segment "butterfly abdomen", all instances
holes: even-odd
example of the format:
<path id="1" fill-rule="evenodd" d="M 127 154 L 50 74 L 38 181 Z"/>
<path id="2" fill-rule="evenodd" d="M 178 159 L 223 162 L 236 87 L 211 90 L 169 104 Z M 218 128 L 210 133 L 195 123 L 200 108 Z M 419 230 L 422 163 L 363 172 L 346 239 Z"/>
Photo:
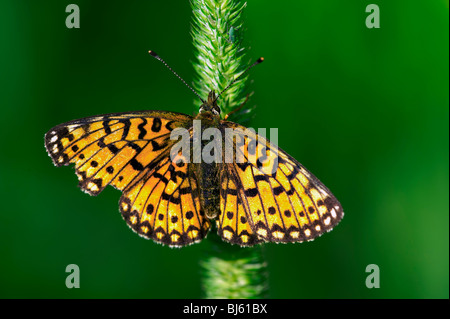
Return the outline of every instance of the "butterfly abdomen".
<path id="1" fill-rule="evenodd" d="M 195 164 L 196 176 L 198 181 L 200 192 L 200 203 L 205 215 L 209 219 L 215 219 L 220 213 L 220 164 L 223 159 L 216 157 L 217 148 L 220 148 L 222 141 L 219 141 L 207 134 L 205 134 L 205 131 L 212 128 L 218 128 L 219 124 L 220 118 L 217 114 L 213 114 L 209 109 L 215 107 L 219 107 L 216 105 L 205 104 L 201 107 L 207 108 L 207 111 L 201 111 L 195 119 L 201 121 L 201 148 L 197 150 L 196 145 L 193 146 L 193 152 L 197 152 L 197 154 L 201 154 L 201 163 Z M 205 135 L 210 136 L 210 140 L 204 138 Z M 208 98 L 212 104 L 211 95 Z"/>
<path id="2" fill-rule="evenodd" d="M 199 187 L 201 190 L 200 198 L 201 204 L 206 216 L 210 219 L 212 219 L 219 215 L 220 211 L 220 205 L 219 172 L 218 165 L 215 163 L 210 163 L 210 164 L 202 162 L 203 163 L 199 164 L 198 163 L 197 172 Z"/>

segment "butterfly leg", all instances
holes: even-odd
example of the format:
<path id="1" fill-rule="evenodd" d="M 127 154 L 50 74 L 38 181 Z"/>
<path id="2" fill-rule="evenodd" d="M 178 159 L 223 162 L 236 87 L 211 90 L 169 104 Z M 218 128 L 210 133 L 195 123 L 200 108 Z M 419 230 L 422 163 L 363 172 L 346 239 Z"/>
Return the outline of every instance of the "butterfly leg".
<path id="1" fill-rule="evenodd" d="M 249 94 L 247 94 L 245 101 L 237 108 L 225 115 L 224 120 L 227 120 L 231 114 L 232 114 L 240 110 L 247 102 L 249 98 Z"/>

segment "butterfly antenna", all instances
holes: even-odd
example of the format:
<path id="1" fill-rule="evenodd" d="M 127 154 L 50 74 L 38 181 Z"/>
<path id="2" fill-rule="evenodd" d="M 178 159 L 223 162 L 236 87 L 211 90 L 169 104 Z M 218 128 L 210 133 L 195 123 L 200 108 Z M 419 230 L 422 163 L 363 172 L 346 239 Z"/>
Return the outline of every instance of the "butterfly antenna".
<path id="1" fill-rule="evenodd" d="M 219 93 L 215 100 L 216 102 L 222 93 L 223 93 L 238 80 L 244 75 L 251 69 L 255 66 L 263 62 L 265 58 L 261 57 L 258 59 L 243 72 L 236 78 L 224 89 Z"/>
<path id="2" fill-rule="evenodd" d="M 194 94 L 198 96 L 200 100 L 204 103 L 206 103 L 195 90 L 184 81 L 184 79 L 179 76 L 164 60 L 155 52 L 151 50 L 150 49 L 149 54 L 161 62 L 176 76 L 191 90 Z"/>

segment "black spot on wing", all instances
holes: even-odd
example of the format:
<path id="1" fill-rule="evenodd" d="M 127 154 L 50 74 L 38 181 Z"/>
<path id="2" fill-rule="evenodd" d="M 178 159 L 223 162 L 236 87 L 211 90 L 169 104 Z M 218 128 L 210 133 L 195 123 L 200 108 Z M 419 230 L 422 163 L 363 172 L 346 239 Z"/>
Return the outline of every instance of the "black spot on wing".
<path id="1" fill-rule="evenodd" d="M 173 130 L 172 123 L 173 125 L 174 121 L 168 121 L 165 126 L 168 131 L 172 131 Z"/>
<path id="2" fill-rule="evenodd" d="M 282 186 L 278 186 L 274 188 L 273 187 L 273 191 L 274 195 L 278 196 L 279 195 L 284 191 L 284 188 Z"/>
<path id="3" fill-rule="evenodd" d="M 189 193 L 191 192 L 191 188 L 189 187 L 183 187 L 185 188 L 180 188 L 180 191 L 179 189 L 180 195 L 190 194 Z"/>
<path id="4" fill-rule="evenodd" d="M 129 162 L 133 169 L 138 171 L 142 171 L 144 168 L 142 164 L 137 160 L 134 158 L 129 161 L 131 162 Z"/>
<path id="5" fill-rule="evenodd" d="M 99 139 L 97 143 L 97 145 L 101 148 L 102 148 L 106 147 L 106 143 L 105 145 L 104 140 L 105 137 L 103 137 Z"/>
<path id="6" fill-rule="evenodd" d="M 135 150 L 139 153 L 142 149 L 139 145 L 133 142 L 129 142 L 128 145 L 130 147 Z"/>
<path id="7" fill-rule="evenodd" d="M 151 130 L 156 133 L 160 131 L 161 129 L 162 123 L 160 118 L 154 118 L 153 121 L 152 125 Z"/>
<path id="8" fill-rule="evenodd" d="M 163 149 L 167 146 L 167 142 L 164 142 L 160 144 L 154 140 L 151 140 L 152 150 L 153 151 L 157 151 Z"/>
<path id="9" fill-rule="evenodd" d="M 269 177 L 266 175 L 255 175 L 254 178 L 255 182 L 262 181 L 269 181 Z"/>
<path id="10" fill-rule="evenodd" d="M 254 197 L 258 195 L 258 190 L 255 188 L 249 188 L 244 191 L 244 194 L 248 197 Z"/>
<path id="11" fill-rule="evenodd" d="M 107 134 L 111 134 L 111 132 L 112 132 L 108 122 L 109 121 L 105 119 L 102 124 L 105 132 Z"/>
<path id="12" fill-rule="evenodd" d="M 139 132 L 138 139 L 144 139 L 145 135 L 146 137 L 147 132 L 145 128 L 144 128 L 147 123 L 147 121 L 144 117 L 142 123 L 138 125 Z"/>
<path id="13" fill-rule="evenodd" d="M 121 119 L 120 122 L 124 124 L 123 131 L 121 139 L 124 140 L 125 140 L 129 132 L 130 126 L 131 126 L 131 122 L 130 119 Z"/>
<path id="14" fill-rule="evenodd" d="M 185 213 L 185 215 L 186 219 L 190 220 L 191 219 L 194 217 L 194 213 L 191 211 L 189 211 Z"/>
<path id="15" fill-rule="evenodd" d="M 246 169 L 250 164 L 247 162 L 243 162 L 245 163 L 236 163 L 237 166 L 243 171 L 247 170 Z"/>
<path id="16" fill-rule="evenodd" d="M 115 154 L 118 153 L 119 149 L 113 144 L 109 144 L 107 145 L 108 149 L 112 152 L 111 153 Z"/>
<path id="17" fill-rule="evenodd" d="M 152 175 L 156 178 L 161 180 L 160 181 L 164 183 L 165 184 L 167 184 L 169 181 L 166 177 L 161 174 L 157 172 L 156 172 Z"/>

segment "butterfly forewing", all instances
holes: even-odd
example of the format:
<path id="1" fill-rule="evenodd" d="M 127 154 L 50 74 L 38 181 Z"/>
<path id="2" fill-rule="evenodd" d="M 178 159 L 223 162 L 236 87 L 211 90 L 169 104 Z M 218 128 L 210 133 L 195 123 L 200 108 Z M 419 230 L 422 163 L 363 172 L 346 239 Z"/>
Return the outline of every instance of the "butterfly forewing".
<path id="1" fill-rule="evenodd" d="M 92 195 L 97 195 L 109 184 L 121 190 L 131 182 L 146 168 L 154 166 L 158 161 L 163 151 L 170 148 L 173 143 L 170 139 L 170 133 L 174 128 L 188 126 L 193 122 L 190 116 L 178 113 L 153 111 L 149 112 L 122 113 L 91 117 L 69 122 L 56 126 L 47 133 L 45 137 L 46 148 L 56 166 L 60 166 L 75 163 L 76 173 L 80 182 L 81 189 Z"/>

